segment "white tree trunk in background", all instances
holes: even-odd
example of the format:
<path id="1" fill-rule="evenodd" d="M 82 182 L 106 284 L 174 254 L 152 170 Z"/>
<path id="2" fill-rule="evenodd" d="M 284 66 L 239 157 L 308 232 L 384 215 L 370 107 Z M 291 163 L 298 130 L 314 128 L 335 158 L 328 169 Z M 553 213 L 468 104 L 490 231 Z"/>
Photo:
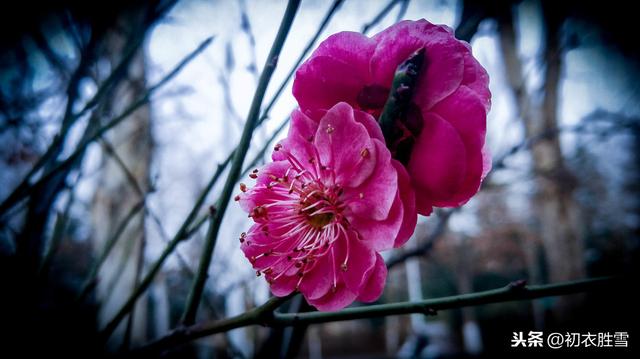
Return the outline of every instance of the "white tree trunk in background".
<path id="1" fill-rule="evenodd" d="M 139 211 L 132 219 L 100 270 L 96 290 L 97 300 L 100 305 L 99 314 L 99 324 L 102 328 L 115 314 L 130 294 L 135 285 L 139 258 L 144 258 L 139 251 L 144 250 L 145 230 L 144 211 Z M 99 252 L 131 208 L 142 199 L 140 195 L 115 159 L 104 152 L 102 169 L 92 206 L 92 218 L 94 247 Z M 127 119 L 107 134 L 106 138 L 113 146 L 117 155 L 132 174 L 141 190 L 145 193 L 149 187 L 149 175 L 152 147 L 149 106 L 143 106 Z M 127 79 L 116 89 L 111 97 L 111 102 L 105 109 L 105 114 L 119 114 L 145 91 L 145 63 L 143 50 L 139 50 L 129 68 Z M 117 65 L 124 51 L 132 22 L 128 16 L 122 16 L 119 30 L 111 33 L 108 45 L 109 62 L 112 69 Z M 139 299 L 135 308 L 131 331 L 131 342 L 138 343 L 146 341 L 147 315 L 147 299 L 146 295 Z M 109 342 L 110 346 L 117 348 L 124 338 L 127 320 L 123 320 Z"/>
<path id="2" fill-rule="evenodd" d="M 541 238 L 547 265 L 549 282 L 558 282 L 582 278 L 586 275 L 583 238 L 579 219 L 578 207 L 573 197 L 576 181 L 564 163 L 558 131 L 559 121 L 557 117 L 558 107 L 558 89 L 560 84 L 561 64 L 561 50 L 559 44 L 560 22 L 551 14 L 545 14 L 546 30 L 546 46 L 543 50 L 546 69 L 542 91 L 543 99 L 541 105 L 534 106 L 526 87 L 526 80 L 523 74 L 523 64 L 518 55 L 513 20 L 510 13 L 505 13 L 500 20 L 500 43 L 506 70 L 507 78 L 514 93 L 517 109 L 524 124 L 526 138 L 535 138 L 531 151 L 533 161 L 532 166 L 536 189 L 533 201 L 537 233 Z M 573 317 L 571 312 L 580 301 L 580 296 L 562 296 L 555 301 L 554 316 L 560 321 Z"/>

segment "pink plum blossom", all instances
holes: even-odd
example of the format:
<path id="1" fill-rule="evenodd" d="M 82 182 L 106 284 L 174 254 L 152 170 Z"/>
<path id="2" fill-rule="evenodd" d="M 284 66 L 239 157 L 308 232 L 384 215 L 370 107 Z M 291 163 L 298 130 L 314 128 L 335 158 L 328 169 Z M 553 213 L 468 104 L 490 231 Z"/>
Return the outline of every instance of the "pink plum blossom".
<path id="1" fill-rule="evenodd" d="M 264 275 L 274 295 L 285 296 L 298 289 L 310 304 L 323 311 L 342 309 L 355 300 L 366 302 L 375 301 L 381 294 L 386 280 L 387 270 L 379 251 L 402 245 L 412 235 L 417 219 L 413 192 L 406 169 L 395 160 L 385 146 L 381 131 L 372 115 L 354 109 L 346 103 L 338 103 L 323 114 L 317 122 L 298 110 L 293 112 L 288 136 L 274 148 L 273 161 L 251 175 L 257 182 L 251 189 L 241 183 L 241 194 L 236 198 L 255 223 L 240 238 L 242 250 L 259 275 Z"/>
<path id="2" fill-rule="evenodd" d="M 293 92 L 303 113 L 315 119 L 338 102 L 346 102 L 355 108 L 378 117 L 388 97 L 396 68 L 416 50 L 424 48 L 425 59 L 404 121 L 413 125 L 408 137 L 410 145 L 408 153 L 402 153 L 391 144 L 387 143 L 394 157 L 402 161 L 408 171 L 415 192 L 418 212 L 428 216 L 433 206 L 454 207 L 466 203 L 478 190 L 482 180 L 490 169 L 490 157 L 484 149 L 487 113 L 490 107 L 489 79 L 487 73 L 474 57 L 468 43 L 457 40 L 450 28 L 421 20 L 399 22 L 370 38 L 362 34 L 353 32 L 341 32 L 331 36 L 321 43 L 311 56 L 297 71 L 293 87 Z"/>

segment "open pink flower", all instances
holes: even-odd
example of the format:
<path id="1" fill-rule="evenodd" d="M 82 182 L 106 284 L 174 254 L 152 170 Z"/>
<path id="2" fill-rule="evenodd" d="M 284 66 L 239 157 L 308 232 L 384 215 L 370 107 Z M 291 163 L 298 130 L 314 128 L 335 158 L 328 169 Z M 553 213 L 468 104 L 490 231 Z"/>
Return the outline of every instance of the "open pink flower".
<path id="1" fill-rule="evenodd" d="M 248 232 L 241 235 L 241 248 L 259 275 L 264 274 L 274 295 L 284 296 L 296 290 L 300 291 L 310 304 L 321 310 L 338 310 L 357 300 L 368 302 L 376 300 L 382 294 L 387 272 L 383 259 L 377 252 L 403 244 L 413 232 L 416 222 L 415 200 L 405 168 L 394 160 L 384 144 L 382 134 L 373 117 L 344 103 L 339 103 L 327 111 L 319 121 L 314 121 L 297 110 L 293 114 L 288 136 L 275 147 L 273 155 L 274 160 L 252 175 L 257 180 L 253 189 L 241 184 L 242 194 L 237 197 L 241 206 L 255 222 Z"/>
<path id="2" fill-rule="evenodd" d="M 303 112 L 313 118 L 318 118 L 323 111 L 342 101 L 378 117 L 387 99 L 396 67 L 421 47 L 425 49 L 425 59 L 412 99 L 412 103 L 406 114 L 408 122 L 413 124 L 409 154 L 400 154 L 389 144 L 395 158 L 404 161 L 415 190 L 418 212 L 426 215 L 431 212 L 432 206 L 451 207 L 463 204 L 478 191 L 481 182 L 490 168 L 490 160 L 485 148 L 486 115 L 490 107 L 490 96 L 487 73 L 472 55 L 470 46 L 465 42 L 456 40 L 450 28 L 431 24 L 425 20 L 403 21 L 390 27 L 371 38 L 356 32 L 343 32 L 332 35 L 319 45 L 310 58 L 298 69 L 293 87 L 293 92 Z"/>

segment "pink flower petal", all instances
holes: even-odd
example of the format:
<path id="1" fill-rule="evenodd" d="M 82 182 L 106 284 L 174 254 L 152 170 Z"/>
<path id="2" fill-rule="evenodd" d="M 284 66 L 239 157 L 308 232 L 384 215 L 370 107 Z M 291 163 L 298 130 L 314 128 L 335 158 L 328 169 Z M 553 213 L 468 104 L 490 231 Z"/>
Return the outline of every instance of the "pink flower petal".
<path id="1" fill-rule="evenodd" d="M 371 175 L 376 165 L 375 160 L 375 148 L 364 125 L 355 121 L 352 107 L 345 103 L 339 103 L 329 110 L 321 120 L 316 134 L 314 143 L 319 153 L 321 164 L 329 167 L 336 175 L 335 182 L 344 187 L 357 187 Z"/>
<path id="2" fill-rule="evenodd" d="M 416 192 L 416 209 L 418 214 L 425 216 L 429 216 L 433 211 L 433 202 L 429 197 L 428 195 L 420 195 Z M 415 190 L 419 191 L 418 189 Z"/>
<path id="3" fill-rule="evenodd" d="M 352 231 L 348 231 L 348 236 L 339 238 L 335 247 L 335 270 L 340 273 L 348 289 L 357 294 L 364 283 L 366 278 L 365 274 L 374 266 L 376 258 L 374 251 L 366 245 L 358 238 L 356 233 Z"/>
<path id="4" fill-rule="evenodd" d="M 344 308 L 350 304 L 357 298 L 357 294 L 351 291 L 347 288 L 345 284 L 341 283 L 335 289 L 330 290 L 325 296 L 315 299 L 307 299 L 308 303 L 312 305 L 321 311 L 334 311 L 339 310 Z"/>
<path id="5" fill-rule="evenodd" d="M 353 214 L 347 215 L 349 222 L 360 235 L 362 241 L 368 245 L 372 249 L 376 251 L 388 250 L 393 248 L 400 229 L 403 222 L 404 209 L 399 194 L 397 194 L 387 218 L 383 220 L 374 220 L 367 216 L 361 216 Z"/>
<path id="6" fill-rule="evenodd" d="M 291 121 L 288 133 L 288 137 L 296 135 L 300 137 L 308 140 L 314 136 L 316 132 L 318 127 L 318 123 L 307 116 L 300 111 L 300 109 L 295 109 L 292 113 L 291 117 Z"/>
<path id="7" fill-rule="evenodd" d="M 383 134 L 381 129 L 375 118 L 369 114 L 363 111 L 354 110 L 354 117 L 357 122 L 363 124 L 367 130 L 369 136 L 373 139 L 377 139 L 383 143 L 385 142 Z"/>
<path id="8" fill-rule="evenodd" d="M 367 277 L 367 280 L 364 286 L 361 290 L 357 300 L 364 302 L 372 302 L 378 299 L 383 292 L 387 276 L 387 268 L 381 255 L 376 252 L 376 262 L 373 268 Z"/>
<path id="9" fill-rule="evenodd" d="M 275 243 L 272 239 L 265 235 L 260 231 L 250 232 L 249 231 L 249 236 L 241 245 L 241 249 L 247 259 L 251 261 L 254 269 L 259 270 L 263 270 L 270 267 L 275 271 L 280 272 L 291 266 L 282 256 L 268 255 L 264 257 L 264 253 L 271 250 L 276 251 L 289 251 L 293 246 L 290 241 Z"/>
<path id="10" fill-rule="evenodd" d="M 416 195 L 419 212 L 427 210 L 423 207 L 425 198 L 431 201 L 445 200 L 455 195 L 464 179 L 467 168 L 467 157 L 465 146 L 456 130 L 450 123 L 433 113 L 424 113 L 424 127 L 415 144 L 409 164 L 408 170 L 416 190 Z"/>
<path id="11" fill-rule="evenodd" d="M 466 157 L 467 161 L 466 170 L 463 178 L 458 188 L 455 193 L 447 197 L 443 197 L 433 198 L 433 205 L 440 207 L 456 207 L 466 203 L 474 194 L 478 192 L 483 177 L 482 175 L 485 171 L 484 167 L 485 160 L 481 151 L 476 150 L 470 153 L 468 151 Z"/>
<path id="12" fill-rule="evenodd" d="M 258 176 L 256 180 L 256 186 L 265 186 L 274 180 L 270 177 L 273 176 L 280 178 L 284 176 L 289 166 L 288 162 L 284 161 L 274 161 L 267 164 L 260 168 L 258 172 Z"/>
<path id="13" fill-rule="evenodd" d="M 339 102 L 344 101 L 355 105 L 357 97 L 364 83 L 366 83 L 368 75 L 368 68 L 363 70 L 360 66 L 352 64 L 326 56 L 317 56 L 312 58 L 306 62 L 297 70 L 293 87 L 293 94 L 302 110 L 306 113 L 310 110 L 313 116 L 313 110 L 329 109 Z"/>
<path id="14" fill-rule="evenodd" d="M 443 119 L 449 122 L 457 131 L 465 144 L 468 151 L 479 151 L 484 146 L 486 130 L 486 115 L 484 106 L 478 96 L 467 86 L 460 86 L 455 92 L 434 106 L 431 111 L 436 113 Z"/>
<path id="15" fill-rule="evenodd" d="M 464 52 L 468 51 L 461 42 L 455 40 L 449 28 L 432 24 L 423 19 L 418 21 L 403 21 L 378 34 L 373 38 L 379 43 L 371 60 L 372 77 L 377 84 L 386 85 L 391 84 L 396 67 L 416 50 L 422 47 L 426 49 L 424 69 L 420 74 L 419 83 L 412 100 L 423 109 L 428 109 L 436 103 L 451 94 L 462 82 L 464 66 Z"/>
<path id="16" fill-rule="evenodd" d="M 287 137 L 279 142 L 281 149 L 273 151 L 272 158 L 274 161 L 281 160 L 287 161 L 286 153 L 290 153 L 294 157 L 300 159 L 308 159 L 315 157 L 315 151 L 313 147 L 313 138 L 317 129 L 317 123 L 297 109 L 292 112 L 290 128 Z M 308 166 L 308 169 L 315 173 L 315 166 Z M 307 161 L 305 160 L 302 165 L 308 165 Z"/>
<path id="17" fill-rule="evenodd" d="M 417 222 L 417 218 L 415 192 L 411 185 L 411 180 L 408 173 L 402 164 L 396 160 L 392 160 L 392 163 L 398 174 L 398 189 L 403 208 L 403 220 L 395 240 L 393 247 L 397 248 L 405 243 L 411 236 L 414 232 Z"/>
<path id="18" fill-rule="evenodd" d="M 368 217 L 374 220 L 380 221 L 387 218 L 392 205 L 396 197 L 397 187 L 397 174 L 391 163 L 391 157 L 390 153 L 384 144 L 377 140 L 372 140 L 376 147 L 377 158 L 375 160 L 376 166 L 371 176 L 360 186 L 356 188 L 345 188 L 343 197 L 345 203 L 348 203 L 349 210 L 356 215 L 362 217 Z"/>
<path id="19" fill-rule="evenodd" d="M 283 297 L 288 295 L 292 293 L 296 288 L 299 278 L 295 276 L 282 276 L 270 284 L 270 290 L 272 294 L 279 297 Z"/>
<path id="20" fill-rule="evenodd" d="M 358 68 L 367 68 L 371 57 L 376 47 L 376 42 L 365 35 L 355 32 L 344 31 L 332 35 L 325 39 L 314 52 L 311 57 L 320 56 L 328 56 L 352 65 Z M 369 73 L 367 69 L 363 74 Z"/>
<path id="21" fill-rule="evenodd" d="M 304 273 L 304 277 L 300 285 L 300 290 L 307 299 L 317 299 L 325 295 L 332 288 L 332 277 L 327 273 L 327 269 L 333 266 L 334 264 L 330 262 L 330 256 L 326 255 L 317 259 L 317 261 L 309 271 Z"/>
<path id="22" fill-rule="evenodd" d="M 471 49 L 464 53 L 464 73 L 462 83 L 462 85 L 466 86 L 472 90 L 479 98 L 487 113 L 489 112 L 491 105 L 491 94 L 489 88 L 489 77 L 486 71 L 472 55 Z"/>
<path id="23" fill-rule="evenodd" d="M 468 86 L 461 86 L 458 90 L 435 106 L 432 110 L 450 123 L 456 130 L 460 136 L 465 146 L 467 164 L 465 174 L 456 192 L 449 195 L 434 198 L 433 205 L 447 207 L 458 206 L 467 202 L 478 190 L 481 182 L 488 171 L 486 163 L 486 157 L 489 153 L 483 153 L 486 129 L 486 118 L 485 109 L 480 98 Z"/>

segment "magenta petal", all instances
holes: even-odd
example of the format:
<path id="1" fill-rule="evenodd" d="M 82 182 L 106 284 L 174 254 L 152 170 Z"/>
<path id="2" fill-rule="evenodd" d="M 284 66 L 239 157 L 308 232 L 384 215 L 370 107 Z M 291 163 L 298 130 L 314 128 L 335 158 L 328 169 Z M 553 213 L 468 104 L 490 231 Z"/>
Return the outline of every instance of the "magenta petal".
<path id="1" fill-rule="evenodd" d="M 394 72 L 399 64 L 408 58 L 408 56 L 418 49 L 424 46 L 426 36 L 430 35 L 433 36 L 436 26 L 426 21 L 402 21 L 388 28 L 372 37 L 378 43 L 371 59 L 371 66 L 372 76 L 375 83 L 388 86 L 392 81 Z"/>
<path id="2" fill-rule="evenodd" d="M 272 283 L 270 285 L 270 290 L 272 294 L 279 297 L 283 297 L 288 295 L 292 293 L 296 288 L 297 283 L 299 279 L 296 275 L 292 276 L 282 276 L 275 280 L 272 280 Z"/>
<path id="3" fill-rule="evenodd" d="M 335 290 L 330 290 L 325 296 L 315 299 L 307 299 L 308 303 L 312 305 L 321 311 L 334 311 L 342 309 L 351 304 L 357 298 L 357 294 L 349 290 L 344 283 L 340 283 Z"/>
<path id="4" fill-rule="evenodd" d="M 484 145 L 486 130 L 486 114 L 484 106 L 476 93 L 466 86 L 460 86 L 455 92 L 434 106 L 431 111 L 435 112 L 443 119 L 447 121 L 456 129 L 466 146 L 468 151 L 480 151 Z"/>
<path id="5" fill-rule="evenodd" d="M 344 62 L 359 68 L 364 68 L 367 72 L 369 61 L 375 49 L 376 42 L 363 34 L 356 32 L 350 32 L 346 31 L 334 34 L 325 39 L 314 52 L 311 57 L 322 56 L 328 56 Z"/>
<path id="6" fill-rule="evenodd" d="M 374 117 L 367 113 L 363 111 L 358 110 L 354 110 L 354 115 L 356 122 L 363 124 L 367 130 L 369 136 L 373 139 L 377 139 L 384 143 L 385 142 L 383 134 L 379 124 L 377 122 Z"/>
<path id="7" fill-rule="evenodd" d="M 410 238 L 414 231 L 417 223 L 416 200 L 414 190 L 411 185 L 411 180 L 406 170 L 402 164 L 396 160 L 392 160 L 392 164 L 396 168 L 398 175 L 398 185 L 399 195 L 402 202 L 403 210 L 403 220 L 397 235 L 393 246 L 397 248 L 405 243 Z"/>
<path id="8" fill-rule="evenodd" d="M 265 192 L 265 186 L 257 186 L 250 189 L 247 192 L 239 194 L 239 204 L 242 210 L 248 213 L 250 213 L 255 207 L 264 203 L 268 200 L 269 194 Z"/>
<path id="9" fill-rule="evenodd" d="M 481 182 L 488 171 L 486 162 L 486 155 L 483 151 L 486 131 L 486 119 L 485 108 L 477 94 L 465 86 L 461 86 L 458 90 L 435 106 L 432 111 L 438 114 L 455 128 L 460 136 L 465 146 L 466 156 L 466 171 L 464 177 L 455 193 L 442 197 L 434 198 L 433 204 L 439 206 L 458 206 L 467 202 L 478 190 Z"/>
<path id="10" fill-rule="evenodd" d="M 331 289 L 332 283 L 332 276 L 328 275 L 327 268 L 331 268 L 333 265 L 330 260 L 330 255 L 325 255 L 318 259 L 311 269 L 304 273 L 303 279 L 300 285 L 300 292 L 308 299 L 316 299 L 322 297 Z"/>
<path id="11" fill-rule="evenodd" d="M 472 90 L 479 98 L 486 112 L 489 112 L 491 105 L 491 94 L 489 88 L 489 77 L 486 71 L 472 55 L 470 48 L 469 51 L 464 53 L 464 73 L 462 83 L 462 85 L 466 86 Z"/>
<path id="12" fill-rule="evenodd" d="M 483 177 L 485 161 L 482 151 L 477 151 L 467 152 L 467 160 L 466 171 L 463 179 L 459 186 L 458 190 L 452 195 L 447 197 L 435 198 L 433 200 L 433 205 L 440 207 L 456 207 L 465 203 L 474 195 L 478 192 Z"/>
<path id="13" fill-rule="evenodd" d="M 298 109 L 297 109 L 292 112 L 290 126 L 289 125 L 288 137 L 294 136 L 294 135 L 307 140 L 308 142 L 312 142 L 313 137 L 316 132 L 318 127 L 318 123 L 304 114 Z"/>
<path id="14" fill-rule="evenodd" d="M 424 216 L 429 216 L 433 211 L 434 202 L 427 196 L 416 195 L 416 209 L 417 213 Z"/>
<path id="15" fill-rule="evenodd" d="M 366 82 L 368 75 L 359 66 L 347 63 L 328 56 L 312 57 L 297 70 L 293 87 L 293 93 L 303 111 L 328 109 L 343 100 L 355 106 L 358 94 Z"/>
<path id="16" fill-rule="evenodd" d="M 316 134 L 314 143 L 319 153 L 321 164 L 329 167 L 336 175 L 335 182 L 344 187 L 357 187 L 370 176 L 376 165 L 375 160 L 375 148 L 364 125 L 355 121 L 352 107 L 345 103 L 338 103 L 326 113 L 321 120 Z"/>
<path id="17" fill-rule="evenodd" d="M 415 144 L 409 164 L 408 170 L 416 190 L 416 198 L 425 197 L 433 201 L 447 199 L 455 195 L 464 179 L 467 166 L 467 159 L 465 146 L 456 130 L 450 123 L 433 113 L 425 113 L 424 118 L 424 127 Z"/>
<path id="18" fill-rule="evenodd" d="M 360 217 L 367 217 L 379 221 L 387 218 L 396 197 L 397 187 L 397 173 L 391 164 L 391 154 L 382 142 L 374 139 L 373 142 L 375 144 L 377 157 L 375 161 L 376 165 L 372 175 L 360 186 L 356 188 L 345 188 L 343 197 L 353 214 Z"/>
<path id="19" fill-rule="evenodd" d="M 279 246 L 259 245 L 255 244 L 249 245 L 246 242 L 241 245 L 241 249 L 248 260 L 253 260 L 253 268 L 260 271 L 268 268 L 272 268 L 272 270 L 279 272 L 286 270 L 289 266 L 285 258 L 281 256 L 276 256 L 272 255 L 268 256 L 261 256 L 262 254 L 271 249 L 275 251 L 280 250 L 285 250 L 284 247 L 290 248 L 293 246 L 288 243 Z"/>
<path id="20" fill-rule="evenodd" d="M 427 53 L 426 57 L 427 65 L 426 71 L 421 72 L 419 80 L 419 84 L 413 97 L 414 102 L 424 110 L 429 109 L 435 104 L 455 91 L 457 87 L 461 84 L 463 76 L 463 54 L 460 49 L 463 46 L 457 42 L 447 42 L 434 44 L 427 48 Z"/>
<path id="21" fill-rule="evenodd" d="M 256 180 L 256 186 L 265 186 L 273 181 L 271 176 L 274 176 L 278 178 L 284 177 L 285 173 L 289 166 L 289 163 L 285 161 L 274 161 L 267 164 L 260 168 L 258 172 L 258 176 Z"/>
<path id="22" fill-rule="evenodd" d="M 254 225 L 248 233 L 247 239 L 241 244 L 241 248 L 246 258 L 252 262 L 254 269 L 261 270 L 271 265 L 280 258 L 272 256 L 270 257 L 261 257 L 259 256 L 273 247 L 271 239 L 258 229 L 258 225 Z"/>
<path id="23" fill-rule="evenodd" d="M 295 152 L 293 155 L 307 157 L 313 152 L 311 149 L 311 141 L 317 129 L 317 123 L 300 111 L 300 109 L 295 109 L 292 113 L 287 137 L 278 143 L 287 150 Z M 274 150 L 272 153 L 272 160 L 277 161 L 285 160 L 287 159 L 283 151 Z"/>
<path id="24" fill-rule="evenodd" d="M 423 109 L 429 109 L 436 103 L 450 94 L 459 86 L 463 79 L 464 61 L 464 53 L 468 51 L 462 43 L 455 38 L 449 28 L 432 24 L 423 19 L 418 21 L 404 21 L 397 24 L 376 35 L 374 39 L 379 42 L 371 61 L 372 76 L 375 82 L 382 85 L 391 84 L 396 67 L 401 63 L 412 53 L 421 47 L 425 48 L 425 61 L 426 71 L 421 71 L 418 86 L 412 100 Z"/>
<path id="25" fill-rule="evenodd" d="M 352 215 L 348 216 L 349 222 L 360 235 L 361 240 L 374 250 L 379 251 L 388 250 L 393 248 L 401 226 L 403 222 L 404 214 L 403 206 L 399 194 L 397 194 L 387 218 L 380 221 L 373 220 L 367 216 L 360 216 Z"/>
<path id="26" fill-rule="evenodd" d="M 342 236 L 336 244 L 335 251 L 335 270 L 340 273 L 348 289 L 356 293 L 359 292 L 366 278 L 365 274 L 375 265 L 375 252 L 360 240 L 355 232 L 349 231 L 347 237 Z"/>
<path id="27" fill-rule="evenodd" d="M 357 300 L 364 302 L 372 302 L 378 299 L 382 293 L 386 282 L 387 274 L 387 268 L 381 255 L 376 252 L 376 262 L 370 274 L 368 275 L 367 280 L 364 286 L 361 290 Z"/>

